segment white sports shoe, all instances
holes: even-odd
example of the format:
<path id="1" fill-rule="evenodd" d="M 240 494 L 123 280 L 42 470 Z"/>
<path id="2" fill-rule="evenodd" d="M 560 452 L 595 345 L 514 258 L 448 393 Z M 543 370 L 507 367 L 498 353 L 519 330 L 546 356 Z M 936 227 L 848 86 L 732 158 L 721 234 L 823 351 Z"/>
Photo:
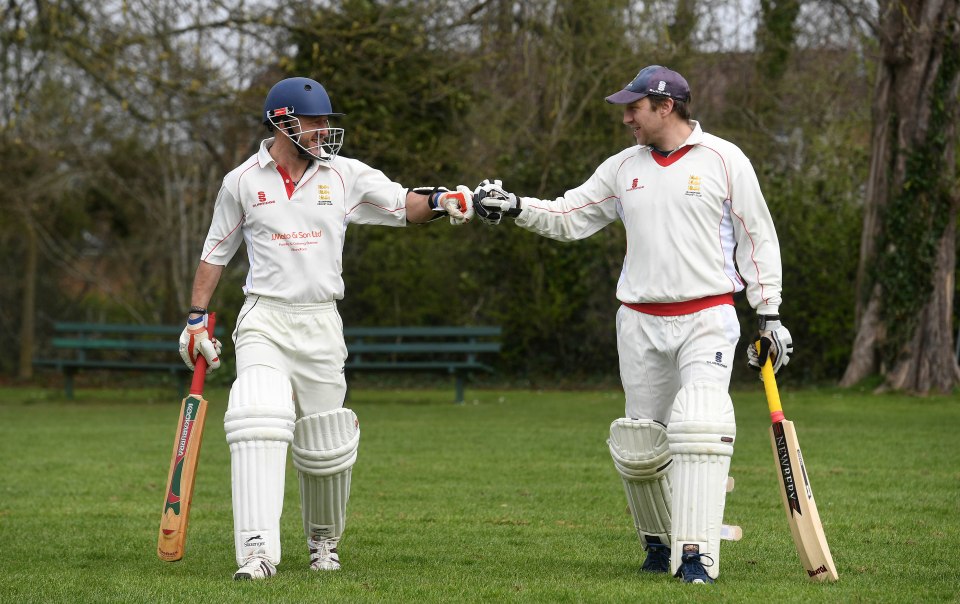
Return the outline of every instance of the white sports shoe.
<path id="1" fill-rule="evenodd" d="M 256 580 L 268 578 L 276 574 L 276 567 L 266 559 L 258 556 L 253 556 L 246 561 L 234 574 L 234 580 Z"/>
<path id="2" fill-rule="evenodd" d="M 337 550 L 339 538 L 318 539 L 320 540 L 309 539 L 307 540 L 310 556 L 310 566 L 311 570 L 320 571 L 329 571 L 340 570 L 341 567 Z"/>

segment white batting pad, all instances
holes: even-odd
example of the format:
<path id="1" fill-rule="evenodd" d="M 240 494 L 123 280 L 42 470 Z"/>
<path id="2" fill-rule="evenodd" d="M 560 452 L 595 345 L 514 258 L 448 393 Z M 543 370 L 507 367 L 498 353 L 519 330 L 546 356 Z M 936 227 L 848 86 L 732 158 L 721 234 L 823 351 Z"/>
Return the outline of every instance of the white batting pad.
<path id="1" fill-rule="evenodd" d="M 671 549 L 671 572 L 675 573 L 679 567 L 681 555 L 686 551 L 705 554 L 704 565 L 711 579 L 718 577 L 720 566 L 720 542 L 729 468 L 736 432 L 734 412 L 732 402 L 725 388 L 709 382 L 696 382 L 682 388 L 675 399 L 668 432 L 675 463 L 672 478 L 673 495 L 672 516 L 673 539 Z"/>
<path id="2" fill-rule="evenodd" d="M 304 530 L 306 538 L 316 540 L 340 537 L 344 531 L 352 470 L 357 457 L 360 432 L 357 417 L 351 409 L 342 408 L 332 411 L 310 415 L 297 420 L 293 448 L 293 462 L 299 473 Z"/>
<path id="3" fill-rule="evenodd" d="M 263 366 L 254 366 L 240 374 L 232 387 L 224 425 L 231 456 L 232 494 L 236 559 L 240 566 L 252 555 L 264 556 L 274 565 L 279 563 L 281 554 L 279 526 L 283 503 L 284 481 L 287 446 L 293 439 L 295 413 L 293 407 L 291 387 L 286 377 L 276 370 Z"/>
<path id="4" fill-rule="evenodd" d="M 614 421 L 610 427 L 609 449 L 616 468 L 622 479 L 628 503 L 638 535 L 645 546 L 654 543 L 669 545 L 671 525 L 671 491 L 670 472 L 672 461 L 667 432 L 663 425 L 652 420 L 622 418 Z"/>

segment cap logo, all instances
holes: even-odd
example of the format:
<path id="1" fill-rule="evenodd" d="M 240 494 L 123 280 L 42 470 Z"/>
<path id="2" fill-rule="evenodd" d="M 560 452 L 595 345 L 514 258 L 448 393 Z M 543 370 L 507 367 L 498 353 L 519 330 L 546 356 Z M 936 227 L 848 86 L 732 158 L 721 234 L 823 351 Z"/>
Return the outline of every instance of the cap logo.
<path id="1" fill-rule="evenodd" d="M 660 92 L 664 91 L 666 86 L 666 82 L 662 80 L 659 82 L 657 90 Z"/>

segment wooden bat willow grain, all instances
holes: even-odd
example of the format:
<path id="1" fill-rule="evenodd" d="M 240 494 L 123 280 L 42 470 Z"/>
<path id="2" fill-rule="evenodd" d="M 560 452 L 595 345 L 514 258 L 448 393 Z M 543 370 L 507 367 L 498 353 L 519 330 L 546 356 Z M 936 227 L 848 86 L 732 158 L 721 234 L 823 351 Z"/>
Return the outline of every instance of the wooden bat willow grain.
<path id="1" fill-rule="evenodd" d="M 158 537 L 157 554 L 160 559 L 169 562 L 180 560 L 184 555 L 188 524 L 201 445 L 207 402 L 202 396 L 207 366 L 206 359 L 201 355 L 196 359 L 194 372 L 189 394 L 182 400 L 180 414 L 175 435 Z M 207 318 L 207 329 L 209 336 L 213 337 L 216 313 L 210 313 Z"/>

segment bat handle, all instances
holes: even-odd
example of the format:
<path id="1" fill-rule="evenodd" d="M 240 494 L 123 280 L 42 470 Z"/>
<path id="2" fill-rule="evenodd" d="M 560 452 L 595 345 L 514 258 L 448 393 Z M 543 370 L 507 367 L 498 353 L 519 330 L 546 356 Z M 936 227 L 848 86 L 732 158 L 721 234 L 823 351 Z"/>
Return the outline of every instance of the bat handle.
<path id="1" fill-rule="evenodd" d="M 206 359 L 201 353 L 195 361 L 195 366 L 189 394 L 198 396 L 202 395 L 204 387 L 207 365 Z M 211 340 L 213 337 L 216 318 L 216 313 L 209 313 L 207 316 L 207 331 Z"/>
<path id="2" fill-rule="evenodd" d="M 785 419 L 773 368 L 769 355 L 761 369 L 764 388 L 772 422 L 776 423 Z M 756 345 L 759 353 L 759 341 Z"/>

